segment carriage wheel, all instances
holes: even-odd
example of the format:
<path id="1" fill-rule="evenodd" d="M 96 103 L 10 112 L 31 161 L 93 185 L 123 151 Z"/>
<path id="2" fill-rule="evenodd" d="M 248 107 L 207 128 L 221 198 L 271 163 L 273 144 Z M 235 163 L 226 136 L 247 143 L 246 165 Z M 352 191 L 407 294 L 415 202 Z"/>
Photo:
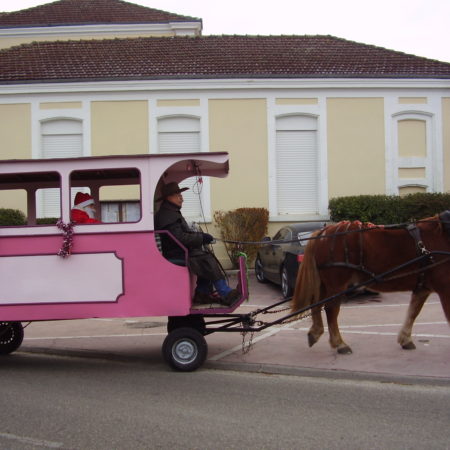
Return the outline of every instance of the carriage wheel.
<path id="1" fill-rule="evenodd" d="M 9 354 L 13 352 L 19 348 L 22 343 L 24 335 L 23 327 L 20 322 L 0 322 L 0 355 L 4 355 Z"/>
<path id="2" fill-rule="evenodd" d="M 290 285 L 289 284 L 289 279 L 288 272 L 286 266 L 283 265 L 281 273 L 281 285 L 282 293 L 285 299 L 286 298 L 291 297 L 293 293 L 293 291 Z"/>
<path id="3" fill-rule="evenodd" d="M 193 328 L 184 327 L 178 328 L 169 333 L 165 339 L 162 348 L 163 356 L 165 360 L 173 369 L 184 372 L 193 371 L 200 367 L 205 361 L 207 354 L 207 344 L 203 335 Z"/>
<path id="4" fill-rule="evenodd" d="M 175 329 L 184 327 L 196 329 L 200 334 L 204 335 L 206 327 L 204 317 L 200 315 L 188 315 L 186 316 L 168 316 L 167 331 L 169 333 L 175 330 Z"/>
<path id="5" fill-rule="evenodd" d="M 268 281 L 267 280 L 264 274 L 263 267 L 261 260 L 259 256 L 258 255 L 255 261 L 255 275 L 258 282 L 262 283 L 266 283 Z"/>

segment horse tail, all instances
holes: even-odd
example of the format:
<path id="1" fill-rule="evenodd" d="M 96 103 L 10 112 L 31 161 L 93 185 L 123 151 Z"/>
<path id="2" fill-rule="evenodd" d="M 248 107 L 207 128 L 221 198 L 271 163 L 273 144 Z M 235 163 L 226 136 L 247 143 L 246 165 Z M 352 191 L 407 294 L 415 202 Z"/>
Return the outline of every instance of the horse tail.
<path id="1" fill-rule="evenodd" d="M 301 263 L 299 272 L 297 276 L 295 288 L 292 300 L 292 312 L 299 310 L 319 301 L 320 299 L 320 294 L 321 282 L 315 258 L 315 250 L 319 240 L 315 239 L 311 239 L 308 243 L 305 249 L 303 260 Z M 320 230 L 312 235 L 313 238 L 320 234 Z"/>

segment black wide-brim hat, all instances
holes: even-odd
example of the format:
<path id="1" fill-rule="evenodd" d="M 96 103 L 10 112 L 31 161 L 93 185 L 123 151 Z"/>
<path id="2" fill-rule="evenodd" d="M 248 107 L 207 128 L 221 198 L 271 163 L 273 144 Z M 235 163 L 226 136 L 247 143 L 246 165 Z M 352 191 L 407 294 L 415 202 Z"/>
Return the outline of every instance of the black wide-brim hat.
<path id="1" fill-rule="evenodd" d="M 165 199 L 170 196 L 175 194 L 179 194 L 189 189 L 188 187 L 180 188 L 178 184 L 176 182 L 172 182 L 162 186 L 161 195 L 157 200 L 158 201 Z"/>

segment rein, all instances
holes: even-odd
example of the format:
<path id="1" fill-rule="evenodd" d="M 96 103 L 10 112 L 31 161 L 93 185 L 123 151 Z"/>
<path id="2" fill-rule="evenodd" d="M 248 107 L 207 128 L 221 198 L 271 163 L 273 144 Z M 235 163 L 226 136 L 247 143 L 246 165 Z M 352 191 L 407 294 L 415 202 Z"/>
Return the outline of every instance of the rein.
<path id="1" fill-rule="evenodd" d="M 407 222 L 398 224 L 378 225 L 371 224 L 371 227 L 366 227 L 333 233 L 328 235 L 321 235 L 307 237 L 288 240 L 253 241 L 244 241 L 230 240 L 218 238 L 215 238 L 216 241 L 228 244 L 241 245 L 275 245 L 300 242 L 303 241 L 334 238 L 336 236 L 343 236 L 348 234 L 369 232 L 370 231 L 375 230 L 406 229 L 409 225 L 413 224 L 431 222 L 435 222 L 435 219 L 423 219 L 412 222 Z M 440 223 L 450 226 L 450 221 L 442 221 L 441 219 Z M 326 226 L 319 230 L 323 231 L 328 227 Z"/>
<path id="2" fill-rule="evenodd" d="M 416 274 L 418 274 L 418 278 L 416 290 L 423 288 L 425 285 L 425 271 L 449 261 L 450 259 L 450 253 L 446 252 L 431 252 L 427 250 L 421 237 L 420 230 L 417 226 L 418 223 L 434 222 L 438 222 L 443 225 L 444 230 L 450 234 L 450 212 L 447 211 L 430 219 L 423 219 L 412 222 L 408 222 L 399 224 L 383 225 L 376 225 L 369 223 L 364 223 L 357 221 L 344 221 L 336 224 L 336 232 L 327 235 L 327 230 L 328 226 L 321 228 L 317 235 L 308 237 L 289 240 L 258 241 L 248 242 L 217 239 L 219 241 L 240 246 L 249 245 L 275 245 L 320 239 L 332 239 L 330 247 L 330 263 L 324 264 L 319 267 L 320 269 L 337 267 L 338 268 L 346 268 L 360 272 L 368 276 L 371 281 L 376 283 L 389 281 Z M 419 264 L 419 268 L 399 275 L 395 275 L 385 279 L 386 274 L 377 275 L 364 266 L 363 241 L 365 231 L 380 230 L 407 230 L 414 242 L 417 257 L 412 261 Z M 349 248 L 346 236 L 353 233 L 359 233 L 359 264 L 354 264 L 349 261 Z M 344 249 L 345 261 L 341 262 L 334 261 L 335 245 L 337 236 L 344 236 Z M 433 254 L 449 255 L 447 257 L 435 263 Z M 356 223 L 359 228 L 349 229 L 351 225 Z M 397 269 L 399 269 L 407 266 L 412 262 L 410 261 Z M 345 227 L 343 231 L 339 229 Z"/>
<path id="3" fill-rule="evenodd" d="M 442 223 L 447 223 L 441 220 L 441 216 L 437 216 L 436 218 L 417 221 L 406 224 L 390 226 L 391 229 L 405 229 L 410 235 L 414 242 L 417 257 L 413 261 L 419 263 L 419 268 L 397 275 L 392 276 L 386 279 L 381 275 L 377 275 L 363 266 L 363 239 L 361 234 L 359 250 L 360 250 L 360 262 L 358 265 L 350 263 L 348 257 L 348 245 L 346 240 L 344 240 L 344 246 L 345 262 L 333 262 L 333 254 L 330 252 L 330 258 L 332 262 L 321 265 L 319 269 L 336 267 L 347 268 L 361 272 L 369 276 L 372 281 L 376 283 L 390 281 L 408 276 L 417 274 L 418 278 L 415 290 L 419 290 L 425 287 L 425 271 L 432 268 L 449 261 L 450 256 L 435 263 L 433 256 L 434 252 L 430 252 L 426 247 L 421 237 L 420 230 L 417 226 L 417 222 L 435 222 L 436 220 Z M 372 228 L 362 228 L 354 231 L 364 231 L 369 230 Z M 411 263 L 411 261 L 399 267 L 402 268 Z M 449 255 L 448 251 L 442 254 Z"/>

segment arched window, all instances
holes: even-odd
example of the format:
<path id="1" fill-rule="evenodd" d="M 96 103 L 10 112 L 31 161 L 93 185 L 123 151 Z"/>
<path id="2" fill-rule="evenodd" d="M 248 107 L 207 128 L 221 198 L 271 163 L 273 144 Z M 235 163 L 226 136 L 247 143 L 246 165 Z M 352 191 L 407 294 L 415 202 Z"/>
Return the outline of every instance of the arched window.
<path id="1" fill-rule="evenodd" d="M 434 193 L 437 189 L 435 177 L 436 163 L 432 135 L 433 118 L 431 114 L 418 112 L 403 112 L 394 115 L 393 120 L 394 124 L 393 128 L 394 134 L 392 178 L 393 178 L 393 193 L 402 195 L 406 193 L 421 192 L 426 191 Z"/>
<path id="2" fill-rule="evenodd" d="M 196 117 L 186 116 L 171 116 L 158 119 L 158 153 L 188 153 L 201 151 L 200 126 L 200 119 Z M 186 187 L 190 189 L 183 193 L 184 202 L 183 205 L 183 215 L 187 218 L 196 221 L 201 220 L 202 216 L 201 197 L 202 184 L 199 184 L 196 176 L 185 180 L 179 186 Z"/>
<path id="3" fill-rule="evenodd" d="M 317 117 L 302 115 L 289 115 L 276 118 L 276 193 L 277 215 L 314 214 L 318 214 L 319 208 L 318 169 Z"/>

